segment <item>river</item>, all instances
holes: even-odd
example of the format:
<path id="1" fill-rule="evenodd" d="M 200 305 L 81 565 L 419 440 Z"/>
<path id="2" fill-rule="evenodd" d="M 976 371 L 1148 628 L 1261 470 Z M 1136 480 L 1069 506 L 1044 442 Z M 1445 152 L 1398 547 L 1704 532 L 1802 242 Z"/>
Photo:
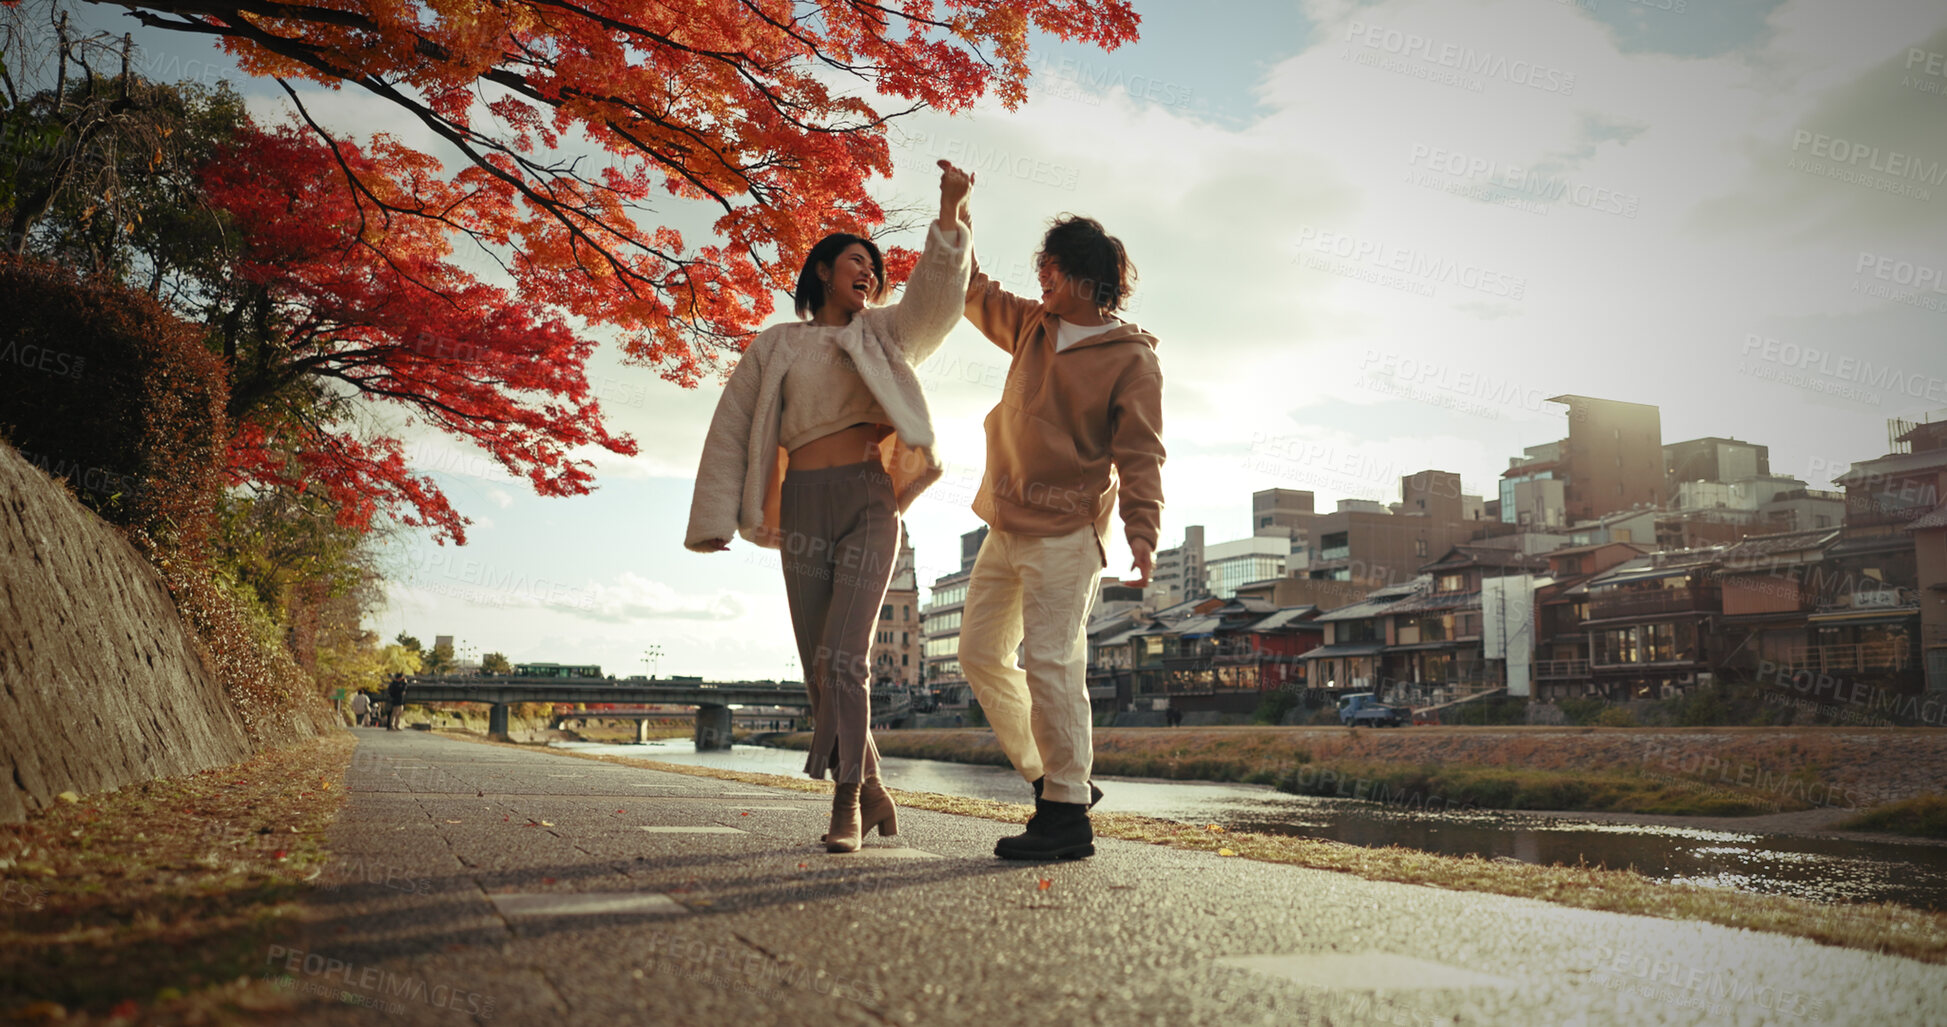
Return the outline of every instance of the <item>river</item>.
<path id="1" fill-rule="evenodd" d="M 1106 796 L 1098 810 L 1129 813 L 1238 830 L 1305 836 L 1368 846 L 1397 845 L 1442 854 L 1508 858 L 1536 864 L 1586 864 L 1635 871 L 1656 879 L 1834 902 L 1890 902 L 1933 911 L 1947 909 L 1947 845 L 1873 843 L 1811 837 L 1613 823 L 1495 811 L 1440 811 L 1402 808 L 1355 800 L 1290 795 L 1262 785 L 1098 777 Z M 1031 797 L 1026 785 L 1010 769 L 888 756 L 882 760 L 881 776 L 893 788 L 1024 803 Z M 805 760 L 803 752 L 741 745 L 729 750 L 698 753 L 687 738 L 645 744 L 554 743 L 560 748 L 759 773 L 800 774 Z"/>

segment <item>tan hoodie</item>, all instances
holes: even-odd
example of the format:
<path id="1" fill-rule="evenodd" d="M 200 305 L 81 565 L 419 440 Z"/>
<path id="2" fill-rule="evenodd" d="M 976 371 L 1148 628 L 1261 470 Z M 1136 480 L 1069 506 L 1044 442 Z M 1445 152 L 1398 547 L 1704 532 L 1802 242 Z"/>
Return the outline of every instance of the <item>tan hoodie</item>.
<path id="1" fill-rule="evenodd" d="M 988 462 L 973 511 L 996 530 L 1041 537 L 1061 535 L 1091 524 L 1105 547 L 1118 490 L 1126 538 L 1145 541 L 1155 552 L 1162 504 L 1162 377 L 1154 337 L 1127 322 L 1058 352 L 1054 348 L 1059 318 L 1040 303 L 1009 293 L 976 269 L 967 291 L 966 316 L 988 339 L 1012 355 L 1001 401 L 985 419 Z"/>

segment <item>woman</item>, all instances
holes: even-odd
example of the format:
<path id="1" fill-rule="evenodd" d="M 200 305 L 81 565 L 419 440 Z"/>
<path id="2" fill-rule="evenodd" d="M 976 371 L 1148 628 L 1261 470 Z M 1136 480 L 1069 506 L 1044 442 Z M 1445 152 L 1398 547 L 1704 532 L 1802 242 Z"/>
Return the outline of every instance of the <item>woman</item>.
<path id="1" fill-rule="evenodd" d="M 932 354 L 961 317 L 971 261 L 971 233 L 963 216 L 972 178 L 943 159 L 939 218 L 929 229 L 925 250 L 897 305 L 869 307 L 884 291 L 884 264 L 877 246 L 863 237 L 839 232 L 820 241 L 807 256 L 793 297 L 801 322 L 772 326 L 752 341 L 728 381 L 705 440 L 685 543 L 694 552 L 725 551 L 734 532 L 759 545 L 781 549 L 787 597 L 811 705 L 814 733 L 805 771 L 815 779 L 832 771 L 836 785 L 826 848 L 833 852 L 855 852 L 873 827 L 886 837 L 897 832 L 896 809 L 878 777 L 879 754 L 871 736 L 867 668 L 876 621 L 898 551 L 901 512 L 941 475 L 927 405 L 913 367 Z"/>

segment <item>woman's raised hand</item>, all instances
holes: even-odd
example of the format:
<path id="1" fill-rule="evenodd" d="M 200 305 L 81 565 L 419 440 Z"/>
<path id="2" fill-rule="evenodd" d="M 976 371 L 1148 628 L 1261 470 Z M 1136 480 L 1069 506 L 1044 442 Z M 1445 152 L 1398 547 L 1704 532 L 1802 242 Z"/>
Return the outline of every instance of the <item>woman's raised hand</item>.
<path id="1" fill-rule="evenodd" d="M 975 176 L 964 171 L 944 158 L 936 162 L 942 170 L 939 220 L 942 229 L 950 229 L 963 220 L 970 222 L 970 218 L 963 216 L 963 210 L 969 206 L 969 197 Z"/>

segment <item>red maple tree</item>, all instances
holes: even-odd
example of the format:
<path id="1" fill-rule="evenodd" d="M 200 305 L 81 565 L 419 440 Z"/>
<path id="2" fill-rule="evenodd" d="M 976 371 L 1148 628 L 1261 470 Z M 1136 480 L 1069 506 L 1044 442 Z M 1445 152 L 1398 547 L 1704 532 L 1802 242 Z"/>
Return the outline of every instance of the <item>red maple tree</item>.
<path id="1" fill-rule="evenodd" d="M 617 330 L 627 353 L 684 386 L 738 351 L 772 310 L 771 292 L 787 288 L 805 251 L 829 230 L 868 230 L 886 217 L 865 186 L 891 170 L 886 130 L 891 120 L 924 107 L 959 113 L 991 91 L 1010 109 L 1024 99 L 1029 28 L 1113 49 L 1135 37 L 1138 18 L 1127 0 L 820 0 L 699 0 L 681 5 L 609 0 L 111 0 L 150 26 L 218 37 L 248 73 L 276 78 L 304 110 L 290 78 L 356 87 L 401 107 L 452 148 L 459 171 L 448 173 L 431 160 L 410 167 L 412 188 L 394 196 L 306 114 L 310 128 L 339 155 L 339 171 L 365 217 L 428 221 L 502 259 L 521 299 Z M 699 243 L 641 217 L 658 194 L 707 203 L 716 211 L 711 238 Z M 605 152 L 611 160 L 595 170 L 574 149 Z M 863 94 L 866 88 L 895 104 L 883 111 Z M 407 162 L 411 151 L 394 146 L 390 158 Z M 428 202 L 437 179 L 445 202 Z"/>
<path id="2" fill-rule="evenodd" d="M 247 122 L 201 171 L 201 193 L 237 227 L 237 242 L 206 318 L 215 325 L 231 365 L 231 480 L 323 490 L 343 524 L 363 526 L 381 509 L 463 544 L 465 522 L 429 478 L 412 474 L 399 440 L 387 431 L 360 430 L 351 401 L 358 397 L 401 403 L 431 427 L 476 444 L 543 495 L 572 495 L 590 490 L 589 464 L 570 453 L 590 444 L 624 455 L 637 451 L 633 440 L 609 434 L 588 388 L 584 367 L 595 343 L 540 307 L 478 280 L 452 262 L 449 236 L 435 216 L 401 217 L 398 209 L 428 212 L 465 206 L 465 183 L 444 177 L 436 160 L 381 136 L 368 148 L 325 144 L 295 126 L 269 132 Z M 343 188 L 347 176 L 361 186 L 356 193 Z"/>

